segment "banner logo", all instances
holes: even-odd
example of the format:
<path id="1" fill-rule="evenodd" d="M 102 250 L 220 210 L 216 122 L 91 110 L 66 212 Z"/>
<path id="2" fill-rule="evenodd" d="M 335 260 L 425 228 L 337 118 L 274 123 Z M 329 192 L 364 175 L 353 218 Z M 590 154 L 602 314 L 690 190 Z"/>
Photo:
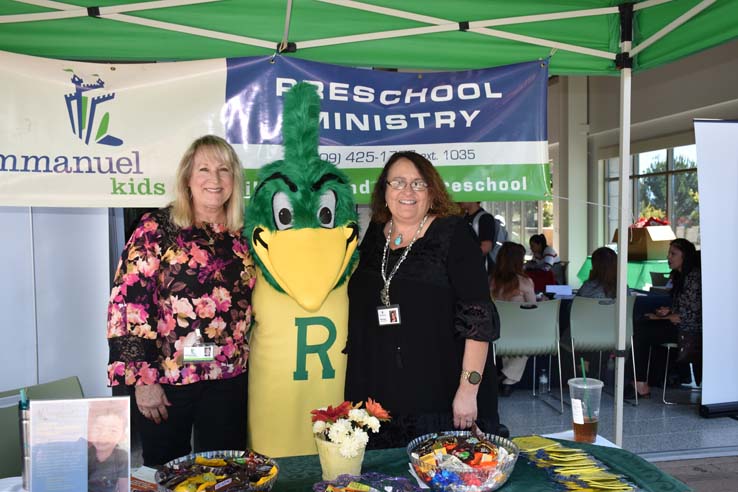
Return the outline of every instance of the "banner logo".
<path id="1" fill-rule="evenodd" d="M 97 79 L 95 83 L 85 84 L 83 79 L 77 75 L 70 69 L 64 70 L 73 73 L 71 81 L 75 88 L 73 93 L 65 94 L 65 101 L 72 131 L 81 140 L 88 146 L 91 139 L 98 144 L 110 146 L 119 146 L 124 142 L 120 138 L 110 135 L 108 131 L 110 116 L 106 111 L 95 128 L 95 124 L 99 106 L 115 98 L 115 92 L 93 96 L 86 95 L 87 92 L 104 89 L 105 83 L 97 74 L 93 74 Z M 93 138 L 93 128 L 96 130 Z"/>

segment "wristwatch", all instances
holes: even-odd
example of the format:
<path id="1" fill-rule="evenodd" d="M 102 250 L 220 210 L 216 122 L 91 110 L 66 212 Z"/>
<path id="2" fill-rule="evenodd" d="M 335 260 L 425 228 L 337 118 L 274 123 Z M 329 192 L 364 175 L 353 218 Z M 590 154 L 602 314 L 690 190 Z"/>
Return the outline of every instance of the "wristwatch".
<path id="1" fill-rule="evenodd" d="M 473 385 L 477 385 L 482 381 L 482 376 L 479 372 L 475 371 L 471 371 L 463 370 L 461 374 L 462 379 L 467 381 Z"/>

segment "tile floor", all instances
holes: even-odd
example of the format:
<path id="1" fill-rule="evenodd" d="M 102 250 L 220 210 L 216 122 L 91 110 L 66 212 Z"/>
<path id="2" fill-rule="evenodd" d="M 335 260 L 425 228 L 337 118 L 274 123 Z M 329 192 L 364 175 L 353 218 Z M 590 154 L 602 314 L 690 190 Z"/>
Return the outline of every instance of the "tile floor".
<path id="1" fill-rule="evenodd" d="M 738 420 L 727 417 L 708 419 L 700 417 L 696 405 L 665 405 L 660 401 L 661 393 L 652 388 L 652 399 L 641 399 L 638 408 L 625 403 L 623 413 L 623 448 L 640 455 L 650 461 L 659 461 L 694 457 L 738 455 Z M 511 435 L 544 434 L 560 432 L 571 429 L 571 409 L 565 404 L 563 416 L 540 399 L 532 397 L 530 390 L 520 389 L 507 398 L 500 398 L 499 408 L 501 421 L 510 429 Z M 603 393 L 600 417 L 599 434 L 614 443 L 614 406 L 612 396 Z M 698 397 L 687 390 L 670 389 L 666 397 L 685 402 Z M 557 406 L 559 401 L 548 396 L 550 402 Z"/>

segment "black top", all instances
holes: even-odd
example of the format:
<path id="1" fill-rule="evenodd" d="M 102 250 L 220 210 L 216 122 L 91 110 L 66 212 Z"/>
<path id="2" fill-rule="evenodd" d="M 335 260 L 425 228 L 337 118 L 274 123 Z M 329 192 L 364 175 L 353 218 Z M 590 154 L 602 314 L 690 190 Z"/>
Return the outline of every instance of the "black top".
<path id="1" fill-rule="evenodd" d="M 371 223 L 360 246 L 360 262 L 349 283 L 348 291 L 350 299 L 346 399 L 356 402 L 372 397 L 392 413 L 394 425 L 407 416 L 424 418 L 432 414 L 430 426 L 443 426 L 426 431 L 450 430 L 453 398 L 460 382 L 465 338 L 491 342 L 493 326 L 492 308 L 486 274 L 481 265 L 481 252 L 466 221 L 459 217 L 436 218 L 422 237 L 414 245 L 392 280 L 390 290 L 391 303 L 400 305 L 401 326 L 378 326 L 377 309 L 380 303 L 382 253 L 385 243 L 382 224 Z M 496 431 L 497 422 L 496 373 L 492 365 L 491 347 L 478 395 L 478 413 L 485 431 Z M 389 252 L 387 271 L 391 271 L 403 252 L 403 248 Z M 422 434 L 426 429 L 416 428 L 411 434 Z"/>
<path id="2" fill-rule="evenodd" d="M 478 231 L 475 231 L 479 242 L 486 241 L 493 241 L 493 246 L 497 235 L 496 226 L 496 220 L 491 214 L 480 207 L 473 215 L 466 214 L 465 218 L 471 226 L 474 220 L 477 215 L 482 214 L 478 223 Z"/>

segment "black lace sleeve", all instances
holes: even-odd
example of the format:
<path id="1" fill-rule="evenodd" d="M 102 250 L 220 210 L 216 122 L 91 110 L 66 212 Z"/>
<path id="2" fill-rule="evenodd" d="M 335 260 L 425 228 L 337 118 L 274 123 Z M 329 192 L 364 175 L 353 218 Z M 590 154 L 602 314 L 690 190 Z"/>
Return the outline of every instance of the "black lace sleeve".
<path id="1" fill-rule="evenodd" d="M 134 335 L 127 335 L 108 339 L 109 351 L 109 364 L 118 361 L 125 363 L 148 362 L 151 366 L 158 360 L 158 352 L 155 340 L 144 339 Z"/>
<path id="2" fill-rule="evenodd" d="M 471 302 L 457 301 L 456 306 L 456 315 L 454 323 L 454 328 L 457 335 L 461 337 L 479 341 L 492 342 L 499 337 L 499 320 L 497 319 L 496 310 L 492 301 Z"/>
<path id="3" fill-rule="evenodd" d="M 454 230 L 449 251 L 448 274 L 456 299 L 454 329 L 458 336 L 475 340 L 491 342 L 499 335 L 499 324 L 496 320 L 496 310 L 490 298 L 488 279 L 484 266 L 482 252 L 473 235 L 471 229 L 465 221 L 460 218 Z"/>

